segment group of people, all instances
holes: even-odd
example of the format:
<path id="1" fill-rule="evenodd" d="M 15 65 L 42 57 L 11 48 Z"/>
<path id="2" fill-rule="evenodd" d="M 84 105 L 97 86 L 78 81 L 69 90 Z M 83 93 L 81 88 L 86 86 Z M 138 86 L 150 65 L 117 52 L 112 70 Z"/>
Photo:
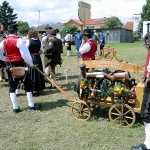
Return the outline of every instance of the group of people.
<path id="1" fill-rule="evenodd" d="M 61 56 L 62 51 L 63 53 L 63 45 L 61 39 L 57 38 L 57 30 L 53 29 L 49 26 L 45 28 L 47 33 L 47 35 L 40 39 L 39 34 L 36 30 L 32 29 L 28 33 L 26 41 L 19 37 L 17 33 L 17 24 L 13 24 L 8 26 L 8 36 L 0 42 L 0 60 L 5 62 L 8 81 L 9 83 L 9 94 L 13 107 L 13 112 L 16 113 L 20 112 L 21 110 L 17 102 L 17 95 L 16 91 L 19 84 L 23 84 L 26 94 L 28 102 L 28 108 L 35 110 L 42 108 L 40 104 L 35 104 L 33 98 L 34 95 L 39 95 L 41 91 L 45 88 L 45 79 L 43 75 L 35 68 L 37 68 L 43 72 L 48 76 L 49 76 L 54 83 L 56 82 L 56 77 L 55 68 L 57 64 L 61 65 L 62 61 Z M 76 42 L 78 45 L 77 50 L 78 52 L 78 56 L 82 57 L 83 60 L 95 60 L 95 53 L 97 49 L 97 42 L 93 38 L 93 31 L 89 29 L 85 29 L 80 39 L 80 43 Z M 9 68 L 15 67 L 19 67 L 17 66 L 27 67 L 29 68 L 26 77 L 14 78 Z M 41 54 L 44 54 L 44 68 L 43 66 L 41 58 Z M 53 84 L 49 88 L 56 88 Z M 78 38 L 78 34 L 76 34 L 76 39 Z M 69 34 L 68 36 L 68 42 L 69 40 Z M 70 50 L 68 46 L 68 50 Z M 80 31 L 77 32 L 80 33 Z M 67 37 L 66 40 L 67 42 Z"/>
<path id="2" fill-rule="evenodd" d="M 55 82 L 55 67 L 56 65 L 61 63 L 61 61 L 62 43 L 60 39 L 56 38 L 57 31 L 48 26 L 47 31 L 47 36 L 44 41 L 39 40 L 39 35 L 37 31 L 33 29 L 28 32 L 28 37 L 25 43 L 23 39 L 22 39 L 18 37 L 17 30 L 17 24 L 13 24 L 8 26 L 8 37 L 1 41 L 0 46 L 0 60 L 4 61 L 6 65 L 6 69 L 8 77 L 9 87 L 9 93 L 10 99 L 12 103 L 14 113 L 19 113 L 21 110 L 17 102 L 16 90 L 19 83 L 23 83 L 27 98 L 28 102 L 28 108 L 33 110 L 37 110 L 41 108 L 41 104 L 38 104 L 34 103 L 33 96 L 34 92 L 37 94 L 45 88 L 45 81 L 44 77 L 40 74 L 36 68 L 37 68 L 43 72 L 43 66 L 40 54 L 44 54 L 45 73 Z M 22 67 L 26 67 L 25 66 L 29 68 L 29 70 L 25 77 L 14 78 L 12 75 L 11 69 L 9 68 L 15 67 L 19 67 L 17 66 Z M 43 41 L 45 45 L 45 46 L 44 50 L 43 48 Z"/>

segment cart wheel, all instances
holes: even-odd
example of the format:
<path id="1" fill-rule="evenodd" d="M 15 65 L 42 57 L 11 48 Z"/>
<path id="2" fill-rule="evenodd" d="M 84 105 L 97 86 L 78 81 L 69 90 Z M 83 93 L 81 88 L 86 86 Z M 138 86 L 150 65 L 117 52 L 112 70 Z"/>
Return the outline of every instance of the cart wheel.
<path id="1" fill-rule="evenodd" d="M 114 104 L 114 106 L 113 104 L 109 110 L 109 118 L 112 123 L 117 126 L 127 127 L 131 127 L 135 122 L 136 117 L 135 114 L 135 113 L 131 107 L 127 104 Z"/>
<path id="2" fill-rule="evenodd" d="M 85 121 L 89 119 L 91 115 L 90 107 L 89 106 L 85 101 L 81 100 L 78 100 L 74 102 L 71 107 L 71 111 L 74 117 L 78 120 L 80 120 Z"/>

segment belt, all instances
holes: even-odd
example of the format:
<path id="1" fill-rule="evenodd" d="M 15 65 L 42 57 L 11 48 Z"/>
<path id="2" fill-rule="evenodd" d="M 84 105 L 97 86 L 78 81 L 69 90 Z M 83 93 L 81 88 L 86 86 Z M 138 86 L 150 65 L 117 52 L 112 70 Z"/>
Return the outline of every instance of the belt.
<path id="1" fill-rule="evenodd" d="M 31 53 L 31 55 L 40 55 L 40 53 Z"/>

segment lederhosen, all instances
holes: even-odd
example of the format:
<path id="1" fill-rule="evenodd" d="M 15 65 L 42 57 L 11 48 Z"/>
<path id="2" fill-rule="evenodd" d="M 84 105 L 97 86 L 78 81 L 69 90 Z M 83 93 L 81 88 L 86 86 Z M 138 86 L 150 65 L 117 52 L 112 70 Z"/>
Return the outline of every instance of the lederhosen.
<path id="1" fill-rule="evenodd" d="M 11 73 L 10 71 L 10 67 L 25 66 L 24 61 L 19 50 L 17 46 L 16 47 L 17 43 L 18 37 L 14 36 L 11 36 L 7 37 L 4 41 L 4 49 L 6 57 L 6 65 L 7 69 L 5 70 L 7 70 L 9 83 L 10 84 L 9 93 L 15 93 L 15 89 L 16 90 L 20 80 L 24 83 L 26 93 L 27 92 L 32 92 L 32 86 L 30 78 L 28 74 L 27 74 L 25 79 L 23 82 L 23 77 L 19 78 L 13 78 Z"/>
<path id="2" fill-rule="evenodd" d="M 71 34 L 67 35 L 68 36 L 66 41 L 65 39 L 65 46 L 66 44 L 69 45 L 65 47 L 67 47 L 67 50 L 71 50 L 71 35 L 69 35 Z"/>

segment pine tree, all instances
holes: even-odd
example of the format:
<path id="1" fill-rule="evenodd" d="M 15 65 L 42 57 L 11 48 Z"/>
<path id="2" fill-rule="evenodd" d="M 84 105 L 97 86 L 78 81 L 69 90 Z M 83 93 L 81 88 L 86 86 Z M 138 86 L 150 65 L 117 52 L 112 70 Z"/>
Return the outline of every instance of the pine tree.
<path id="1" fill-rule="evenodd" d="M 4 30 L 7 30 L 8 25 L 13 24 L 11 23 L 16 23 L 16 21 L 17 17 L 18 19 L 17 14 L 14 13 L 14 9 L 11 7 L 7 1 L 3 1 L 2 4 L 1 6 L 0 4 L 0 25 L 1 23 L 4 27 Z"/>
<path id="2" fill-rule="evenodd" d="M 144 5 L 143 5 L 142 9 L 141 18 L 142 22 L 145 21 L 146 21 L 150 20 L 150 0 L 146 0 L 146 4 Z"/>

